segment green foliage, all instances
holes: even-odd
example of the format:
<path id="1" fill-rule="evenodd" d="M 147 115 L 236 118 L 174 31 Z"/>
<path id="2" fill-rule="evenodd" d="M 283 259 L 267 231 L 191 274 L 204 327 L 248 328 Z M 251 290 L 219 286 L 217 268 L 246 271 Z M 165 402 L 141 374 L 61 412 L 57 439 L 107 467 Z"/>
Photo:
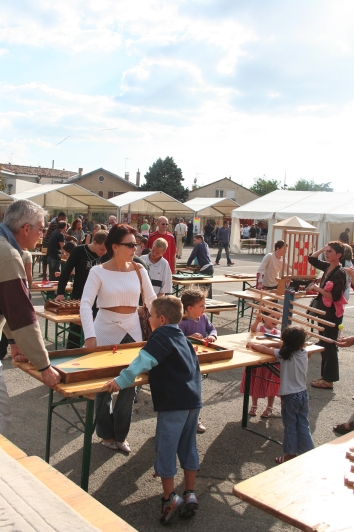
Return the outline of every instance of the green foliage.
<path id="1" fill-rule="evenodd" d="M 302 178 L 297 181 L 293 187 L 288 187 L 288 190 L 307 191 L 320 191 L 331 192 L 334 190 L 328 185 L 331 185 L 331 182 L 325 183 L 317 184 L 312 180 L 307 180 Z"/>
<path id="2" fill-rule="evenodd" d="M 1 176 L 0 177 L 0 190 L 1 192 L 5 191 L 6 187 L 6 183 L 3 180 Z"/>
<path id="3" fill-rule="evenodd" d="M 275 180 L 270 180 L 265 178 L 267 177 L 264 174 L 263 178 L 255 178 L 254 180 L 254 184 L 250 188 L 251 191 L 261 196 L 265 195 L 275 190 L 279 190 L 279 182 Z"/>
<path id="4" fill-rule="evenodd" d="M 152 164 L 145 176 L 146 183 L 141 186 L 139 190 L 152 191 L 162 191 L 181 202 L 186 202 L 188 195 L 188 188 L 184 188 L 182 184 L 184 180 L 181 169 L 177 166 L 172 157 L 166 157 L 165 160 L 159 159 Z"/>

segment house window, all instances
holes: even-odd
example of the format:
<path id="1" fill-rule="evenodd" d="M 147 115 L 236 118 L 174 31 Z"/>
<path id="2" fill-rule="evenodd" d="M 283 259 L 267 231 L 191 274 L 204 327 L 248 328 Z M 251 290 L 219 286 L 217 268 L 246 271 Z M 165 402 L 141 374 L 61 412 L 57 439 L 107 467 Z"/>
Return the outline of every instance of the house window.
<path id="1" fill-rule="evenodd" d="M 223 198 L 224 196 L 224 192 L 225 191 L 216 189 L 215 197 L 219 198 Z"/>
<path id="2" fill-rule="evenodd" d="M 98 191 L 98 196 L 103 197 L 104 197 L 104 195 L 103 191 Z"/>
<path id="3" fill-rule="evenodd" d="M 114 192 L 112 191 L 108 191 L 108 199 L 112 199 L 110 198 L 114 197 Z"/>
<path id="4" fill-rule="evenodd" d="M 228 198 L 235 199 L 235 190 L 226 190 L 226 197 Z"/>
<path id="5" fill-rule="evenodd" d="M 103 182 L 104 180 L 104 175 L 103 177 L 102 175 L 98 177 L 99 182 Z"/>

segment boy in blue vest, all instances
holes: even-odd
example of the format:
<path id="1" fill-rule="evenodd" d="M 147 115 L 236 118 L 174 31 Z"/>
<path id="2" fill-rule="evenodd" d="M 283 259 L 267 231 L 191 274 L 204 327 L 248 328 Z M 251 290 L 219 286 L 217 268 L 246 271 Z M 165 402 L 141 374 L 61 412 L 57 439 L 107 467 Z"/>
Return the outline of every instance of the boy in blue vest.
<path id="1" fill-rule="evenodd" d="M 182 318 L 182 305 L 179 299 L 173 296 L 164 296 L 153 301 L 150 321 L 153 332 L 135 360 L 114 379 L 108 382 L 106 386 L 107 391 L 114 392 L 132 385 L 137 375 L 149 370 L 149 380 L 154 408 L 158 413 L 155 442 L 156 452 L 155 471 L 161 478 L 164 495 L 162 499 L 161 523 L 166 525 L 178 510 L 180 517 L 193 517 L 198 506 L 198 502 L 194 489 L 196 474 L 199 467 L 199 462 L 196 444 L 196 434 L 201 403 L 201 377 L 198 359 L 193 347 L 178 326 Z M 185 490 L 181 499 L 174 491 L 174 477 L 176 473 L 176 453 L 184 470 Z"/>

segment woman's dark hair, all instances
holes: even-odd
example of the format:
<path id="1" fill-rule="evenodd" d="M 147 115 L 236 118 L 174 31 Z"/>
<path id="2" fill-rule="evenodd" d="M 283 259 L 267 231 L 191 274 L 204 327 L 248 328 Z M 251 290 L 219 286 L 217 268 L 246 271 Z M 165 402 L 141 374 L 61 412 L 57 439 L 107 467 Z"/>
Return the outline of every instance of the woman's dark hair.
<path id="1" fill-rule="evenodd" d="M 122 239 L 129 234 L 136 235 L 137 231 L 136 229 L 132 227 L 127 224 L 117 224 L 112 227 L 109 232 L 105 243 L 107 250 L 108 255 L 112 258 L 113 252 L 112 245 L 121 243 Z"/>
<path id="2" fill-rule="evenodd" d="M 283 248 L 285 243 L 284 242 L 283 240 L 278 240 L 278 241 L 274 243 L 276 244 L 274 246 L 275 250 L 280 249 L 282 249 Z"/>
<path id="3" fill-rule="evenodd" d="M 345 251 L 343 242 L 337 241 L 330 241 L 332 242 L 328 242 L 328 246 L 330 246 L 337 254 L 341 254 L 342 257 L 340 258 L 343 258 L 344 252 Z"/>
<path id="4" fill-rule="evenodd" d="M 303 348 L 305 344 L 306 340 L 306 333 L 304 329 L 300 327 L 286 327 L 283 331 L 281 337 L 283 344 L 279 351 L 279 355 L 285 360 L 291 360 L 293 353 Z"/>
<path id="5" fill-rule="evenodd" d="M 76 218 L 72 223 L 71 226 L 72 231 L 76 231 L 76 227 L 78 223 L 82 224 L 82 220 L 80 218 Z"/>

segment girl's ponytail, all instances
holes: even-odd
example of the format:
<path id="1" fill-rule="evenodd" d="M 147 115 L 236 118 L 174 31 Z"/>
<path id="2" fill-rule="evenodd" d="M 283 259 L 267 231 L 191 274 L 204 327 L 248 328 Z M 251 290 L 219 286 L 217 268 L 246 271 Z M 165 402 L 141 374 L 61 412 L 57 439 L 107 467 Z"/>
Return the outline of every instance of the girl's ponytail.
<path id="1" fill-rule="evenodd" d="M 281 337 L 283 342 L 283 346 L 279 349 L 279 355 L 285 360 L 291 360 L 293 353 L 303 348 L 305 344 L 306 340 L 306 334 L 304 329 L 299 327 L 286 327 L 283 331 Z"/>

